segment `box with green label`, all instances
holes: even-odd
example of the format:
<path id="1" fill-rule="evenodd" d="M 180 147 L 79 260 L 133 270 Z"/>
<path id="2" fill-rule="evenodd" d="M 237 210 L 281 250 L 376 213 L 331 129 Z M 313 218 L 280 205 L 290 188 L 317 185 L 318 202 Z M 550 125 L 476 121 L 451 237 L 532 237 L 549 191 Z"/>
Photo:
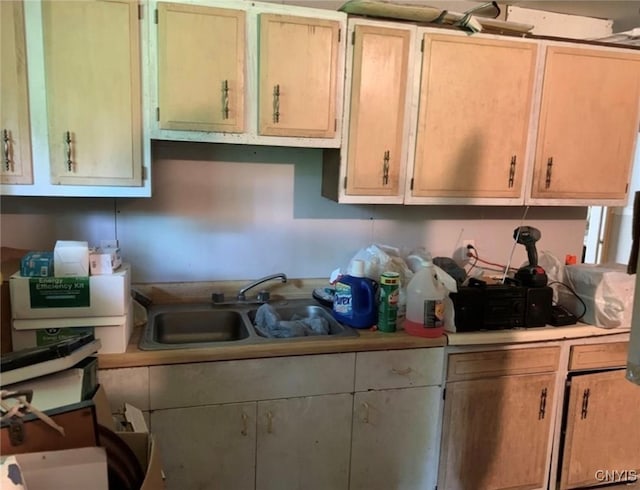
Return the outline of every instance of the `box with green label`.
<path id="1" fill-rule="evenodd" d="M 10 290 L 12 318 L 17 319 L 82 318 L 91 317 L 105 317 L 122 316 L 127 314 L 130 297 L 130 264 L 123 264 L 117 271 L 109 275 L 104 275 L 73 277 L 22 277 L 19 272 L 10 277 Z"/>

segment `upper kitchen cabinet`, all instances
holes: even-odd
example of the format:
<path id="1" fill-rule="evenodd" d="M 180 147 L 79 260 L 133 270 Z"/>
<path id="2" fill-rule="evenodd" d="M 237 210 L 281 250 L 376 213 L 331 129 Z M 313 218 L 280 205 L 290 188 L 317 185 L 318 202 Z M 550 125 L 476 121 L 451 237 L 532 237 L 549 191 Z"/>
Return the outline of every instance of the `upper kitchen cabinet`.
<path id="1" fill-rule="evenodd" d="M 272 14 L 261 14 L 259 29 L 259 134 L 266 135 L 331 138 L 335 135 L 337 128 L 336 102 L 337 72 L 337 63 L 340 40 L 340 25 L 337 21 Z"/>
<path id="2" fill-rule="evenodd" d="M 33 184 L 32 169 L 27 77 L 27 66 L 23 1 L 2 1 L 0 5 L 0 24 L 2 69 L 0 91 L 0 127 L 3 152 L 0 176 L 0 182 L 7 184 Z"/>
<path id="3" fill-rule="evenodd" d="M 342 107 L 345 51 L 343 38 L 346 30 L 346 13 L 295 6 L 234 0 L 202 1 L 184 3 L 149 2 L 153 13 L 149 20 L 148 50 L 150 55 L 149 93 L 150 97 L 151 137 L 155 139 L 224 143 L 316 147 L 339 147 L 341 143 Z"/>
<path id="4" fill-rule="evenodd" d="M 146 197 L 151 193 L 149 177 L 150 147 L 149 140 L 144 138 L 141 101 L 140 18 L 142 10 L 136 1 L 121 0 L 107 1 L 93 0 L 80 2 L 40 1 L 24 2 L 26 51 L 31 134 L 31 150 L 33 162 L 33 183 L 29 185 L 2 184 L 0 191 L 4 195 L 77 196 L 90 197 L 125 196 Z M 3 64 L 5 30 L 3 13 Z"/>
<path id="5" fill-rule="evenodd" d="M 246 15 L 244 11 L 185 4 L 157 3 L 158 103 L 157 113 L 159 128 L 164 129 L 211 131 L 237 133 L 244 131 L 244 107 L 245 35 Z"/>
<path id="6" fill-rule="evenodd" d="M 136 1 L 119 1 L 66 2 L 48 1 L 43 4 L 43 23 L 51 176 L 53 184 L 141 186 L 141 121 L 138 7 Z"/>
<path id="7" fill-rule="evenodd" d="M 573 46 L 562 43 L 550 43 L 546 48 L 546 56 L 530 203 L 555 204 L 553 203 L 620 205 L 626 202 L 630 171 L 638 129 L 640 109 L 640 54 L 634 51 L 590 46 Z"/>
<path id="8" fill-rule="evenodd" d="M 347 78 L 350 82 L 346 90 L 346 114 L 342 151 L 325 151 L 325 165 L 323 173 L 323 194 L 327 197 L 346 203 L 402 203 L 404 198 L 404 188 L 408 141 L 407 125 L 409 121 L 412 66 L 409 62 L 415 48 L 415 27 L 371 22 L 355 19 L 349 21 L 348 38 L 351 42 L 347 56 Z"/>
<path id="9" fill-rule="evenodd" d="M 487 198 L 498 198 L 501 205 L 522 203 L 529 124 L 533 100 L 538 45 L 534 42 L 476 35 L 471 37 L 463 33 L 442 34 L 428 29 L 423 35 L 422 71 L 420 83 L 418 120 L 412 172 L 408 172 L 406 203 L 414 204 L 437 203 L 475 203 Z"/>

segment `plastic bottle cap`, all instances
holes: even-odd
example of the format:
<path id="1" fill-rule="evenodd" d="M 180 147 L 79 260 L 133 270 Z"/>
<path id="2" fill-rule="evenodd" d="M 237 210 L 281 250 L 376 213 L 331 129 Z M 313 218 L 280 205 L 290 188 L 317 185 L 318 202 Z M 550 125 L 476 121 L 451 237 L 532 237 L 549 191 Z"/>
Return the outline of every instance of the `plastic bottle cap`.
<path id="1" fill-rule="evenodd" d="M 364 277 L 364 262 L 365 261 L 356 259 L 352 261 L 350 275 L 354 277 Z"/>

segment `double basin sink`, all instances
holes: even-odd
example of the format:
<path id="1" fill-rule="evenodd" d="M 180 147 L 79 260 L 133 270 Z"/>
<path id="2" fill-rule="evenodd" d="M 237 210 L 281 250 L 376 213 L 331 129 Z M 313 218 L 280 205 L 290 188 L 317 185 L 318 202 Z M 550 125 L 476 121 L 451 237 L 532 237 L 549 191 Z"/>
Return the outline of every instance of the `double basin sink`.
<path id="1" fill-rule="evenodd" d="M 325 318 L 329 328 L 329 334 L 284 338 L 265 337 L 259 329 L 255 328 L 254 323 L 259 303 L 234 303 L 221 305 L 213 303 L 152 305 L 148 311 L 148 320 L 138 347 L 143 350 L 155 350 L 201 348 L 208 347 L 312 340 L 335 337 L 349 337 L 358 336 L 357 330 L 344 326 L 335 320 L 328 309 L 308 300 L 287 300 L 270 303 L 282 320 L 289 320 L 297 318 Z"/>

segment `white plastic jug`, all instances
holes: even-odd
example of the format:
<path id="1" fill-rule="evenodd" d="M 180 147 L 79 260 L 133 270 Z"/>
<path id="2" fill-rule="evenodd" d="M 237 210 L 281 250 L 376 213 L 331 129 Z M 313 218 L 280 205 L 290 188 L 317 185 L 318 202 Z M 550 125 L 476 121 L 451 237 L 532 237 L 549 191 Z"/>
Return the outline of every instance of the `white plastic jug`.
<path id="1" fill-rule="evenodd" d="M 455 280 L 443 270 L 435 265 L 429 260 L 425 260 L 423 267 L 417 271 L 407 286 L 407 301 L 406 318 L 404 324 L 404 328 L 409 334 L 426 337 L 436 337 L 441 335 L 445 327 L 453 324 L 453 306 L 448 294 L 457 291 L 457 286 Z"/>

